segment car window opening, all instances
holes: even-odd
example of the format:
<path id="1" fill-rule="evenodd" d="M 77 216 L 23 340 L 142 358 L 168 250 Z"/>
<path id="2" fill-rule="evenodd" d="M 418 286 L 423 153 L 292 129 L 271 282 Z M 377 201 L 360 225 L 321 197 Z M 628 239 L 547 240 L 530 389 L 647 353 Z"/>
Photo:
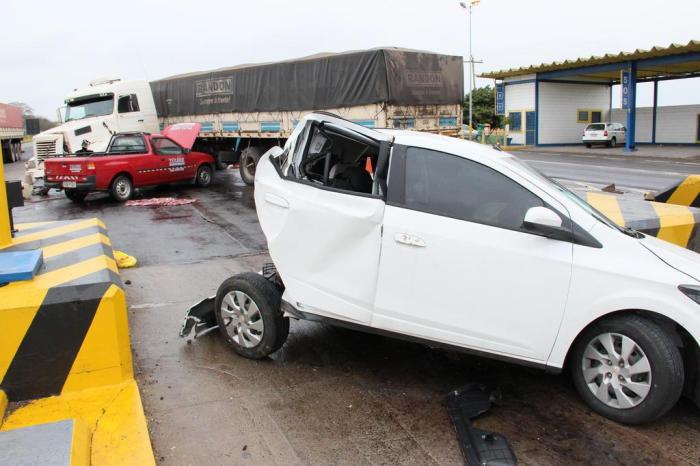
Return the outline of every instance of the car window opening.
<path id="1" fill-rule="evenodd" d="M 321 127 L 316 126 L 312 128 L 311 138 L 306 143 L 306 149 L 299 165 L 299 178 L 320 185 L 346 191 L 368 194 L 372 194 L 379 150 L 379 145 L 365 143 Z"/>

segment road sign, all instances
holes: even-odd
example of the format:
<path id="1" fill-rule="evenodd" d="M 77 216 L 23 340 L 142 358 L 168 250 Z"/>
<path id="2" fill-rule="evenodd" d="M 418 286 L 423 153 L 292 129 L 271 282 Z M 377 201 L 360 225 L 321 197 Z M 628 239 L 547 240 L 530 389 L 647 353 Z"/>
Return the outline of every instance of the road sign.
<path id="1" fill-rule="evenodd" d="M 629 70 L 623 70 L 621 73 L 621 105 L 622 109 L 630 110 L 631 106 L 632 89 L 631 86 L 631 74 Z"/>
<path id="2" fill-rule="evenodd" d="M 505 83 L 498 83 L 495 85 L 496 101 L 496 109 L 495 113 L 498 115 L 505 115 Z"/>

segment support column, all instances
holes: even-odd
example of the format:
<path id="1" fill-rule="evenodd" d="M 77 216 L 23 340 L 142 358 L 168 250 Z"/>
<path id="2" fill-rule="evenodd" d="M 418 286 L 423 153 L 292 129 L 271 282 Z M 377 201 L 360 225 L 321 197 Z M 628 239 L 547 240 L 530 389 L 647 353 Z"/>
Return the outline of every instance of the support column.
<path id="1" fill-rule="evenodd" d="M 11 236 L 9 212 L 9 208 L 6 190 L 4 171 L 4 165 L 3 160 L 2 149 L 0 146 L 0 248 L 11 243 Z"/>
<path id="2" fill-rule="evenodd" d="M 652 141 L 651 139 L 652 144 L 656 144 L 656 139 L 657 117 L 658 95 L 658 80 L 653 80 L 653 96 L 652 119 Z"/>
<path id="3" fill-rule="evenodd" d="M 534 142 L 534 146 L 539 146 L 539 81 L 536 74 L 535 81 L 535 129 Z"/>
<path id="4" fill-rule="evenodd" d="M 627 134 L 626 138 L 625 151 L 630 152 L 635 151 L 636 139 L 636 95 L 637 73 L 637 62 L 631 62 L 629 70 L 630 72 L 629 99 L 629 108 L 627 114 Z"/>

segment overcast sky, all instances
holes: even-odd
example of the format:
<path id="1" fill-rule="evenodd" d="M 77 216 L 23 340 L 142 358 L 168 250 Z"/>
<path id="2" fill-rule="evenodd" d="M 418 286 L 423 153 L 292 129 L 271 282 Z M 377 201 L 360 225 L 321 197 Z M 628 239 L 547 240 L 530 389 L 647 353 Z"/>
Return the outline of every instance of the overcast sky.
<path id="1" fill-rule="evenodd" d="M 91 79 L 104 76 L 152 80 L 175 74 L 239 64 L 293 58 L 324 51 L 334 52 L 383 46 L 399 46 L 465 56 L 467 48 L 466 14 L 456 0 L 357 0 L 342 2 L 329 0 L 179 1 L 120 0 L 116 2 L 68 0 L 62 2 L 1 0 L 0 50 L 0 102 L 24 101 L 39 114 L 52 118 L 68 92 L 86 86 Z M 475 58 L 483 60 L 477 72 L 641 48 L 699 39 L 700 0 L 613 0 L 483 0 L 473 11 L 473 49 Z M 661 105 L 700 103 L 700 79 L 661 83 L 659 101 Z M 651 105 L 651 93 L 648 85 L 640 89 L 638 106 Z"/>

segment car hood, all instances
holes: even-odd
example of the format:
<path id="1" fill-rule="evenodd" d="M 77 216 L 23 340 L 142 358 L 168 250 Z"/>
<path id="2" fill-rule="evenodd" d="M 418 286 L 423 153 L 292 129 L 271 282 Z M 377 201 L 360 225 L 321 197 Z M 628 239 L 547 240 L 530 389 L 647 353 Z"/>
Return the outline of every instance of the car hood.
<path id="1" fill-rule="evenodd" d="M 639 240 L 642 245 L 652 253 L 668 265 L 685 274 L 697 281 L 700 282 L 700 254 L 668 242 L 646 234 L 644 238 Z"/>
<path id="2" fill-rule="evenodd" d="M 162 135 L 171 139 L 181 146 L 187 149 L 192 149 L 192 148 L 201 128 L 201 123 L 177 123 L 179 124 L 174 124 L 167 127 L 162 131 Z"/>

